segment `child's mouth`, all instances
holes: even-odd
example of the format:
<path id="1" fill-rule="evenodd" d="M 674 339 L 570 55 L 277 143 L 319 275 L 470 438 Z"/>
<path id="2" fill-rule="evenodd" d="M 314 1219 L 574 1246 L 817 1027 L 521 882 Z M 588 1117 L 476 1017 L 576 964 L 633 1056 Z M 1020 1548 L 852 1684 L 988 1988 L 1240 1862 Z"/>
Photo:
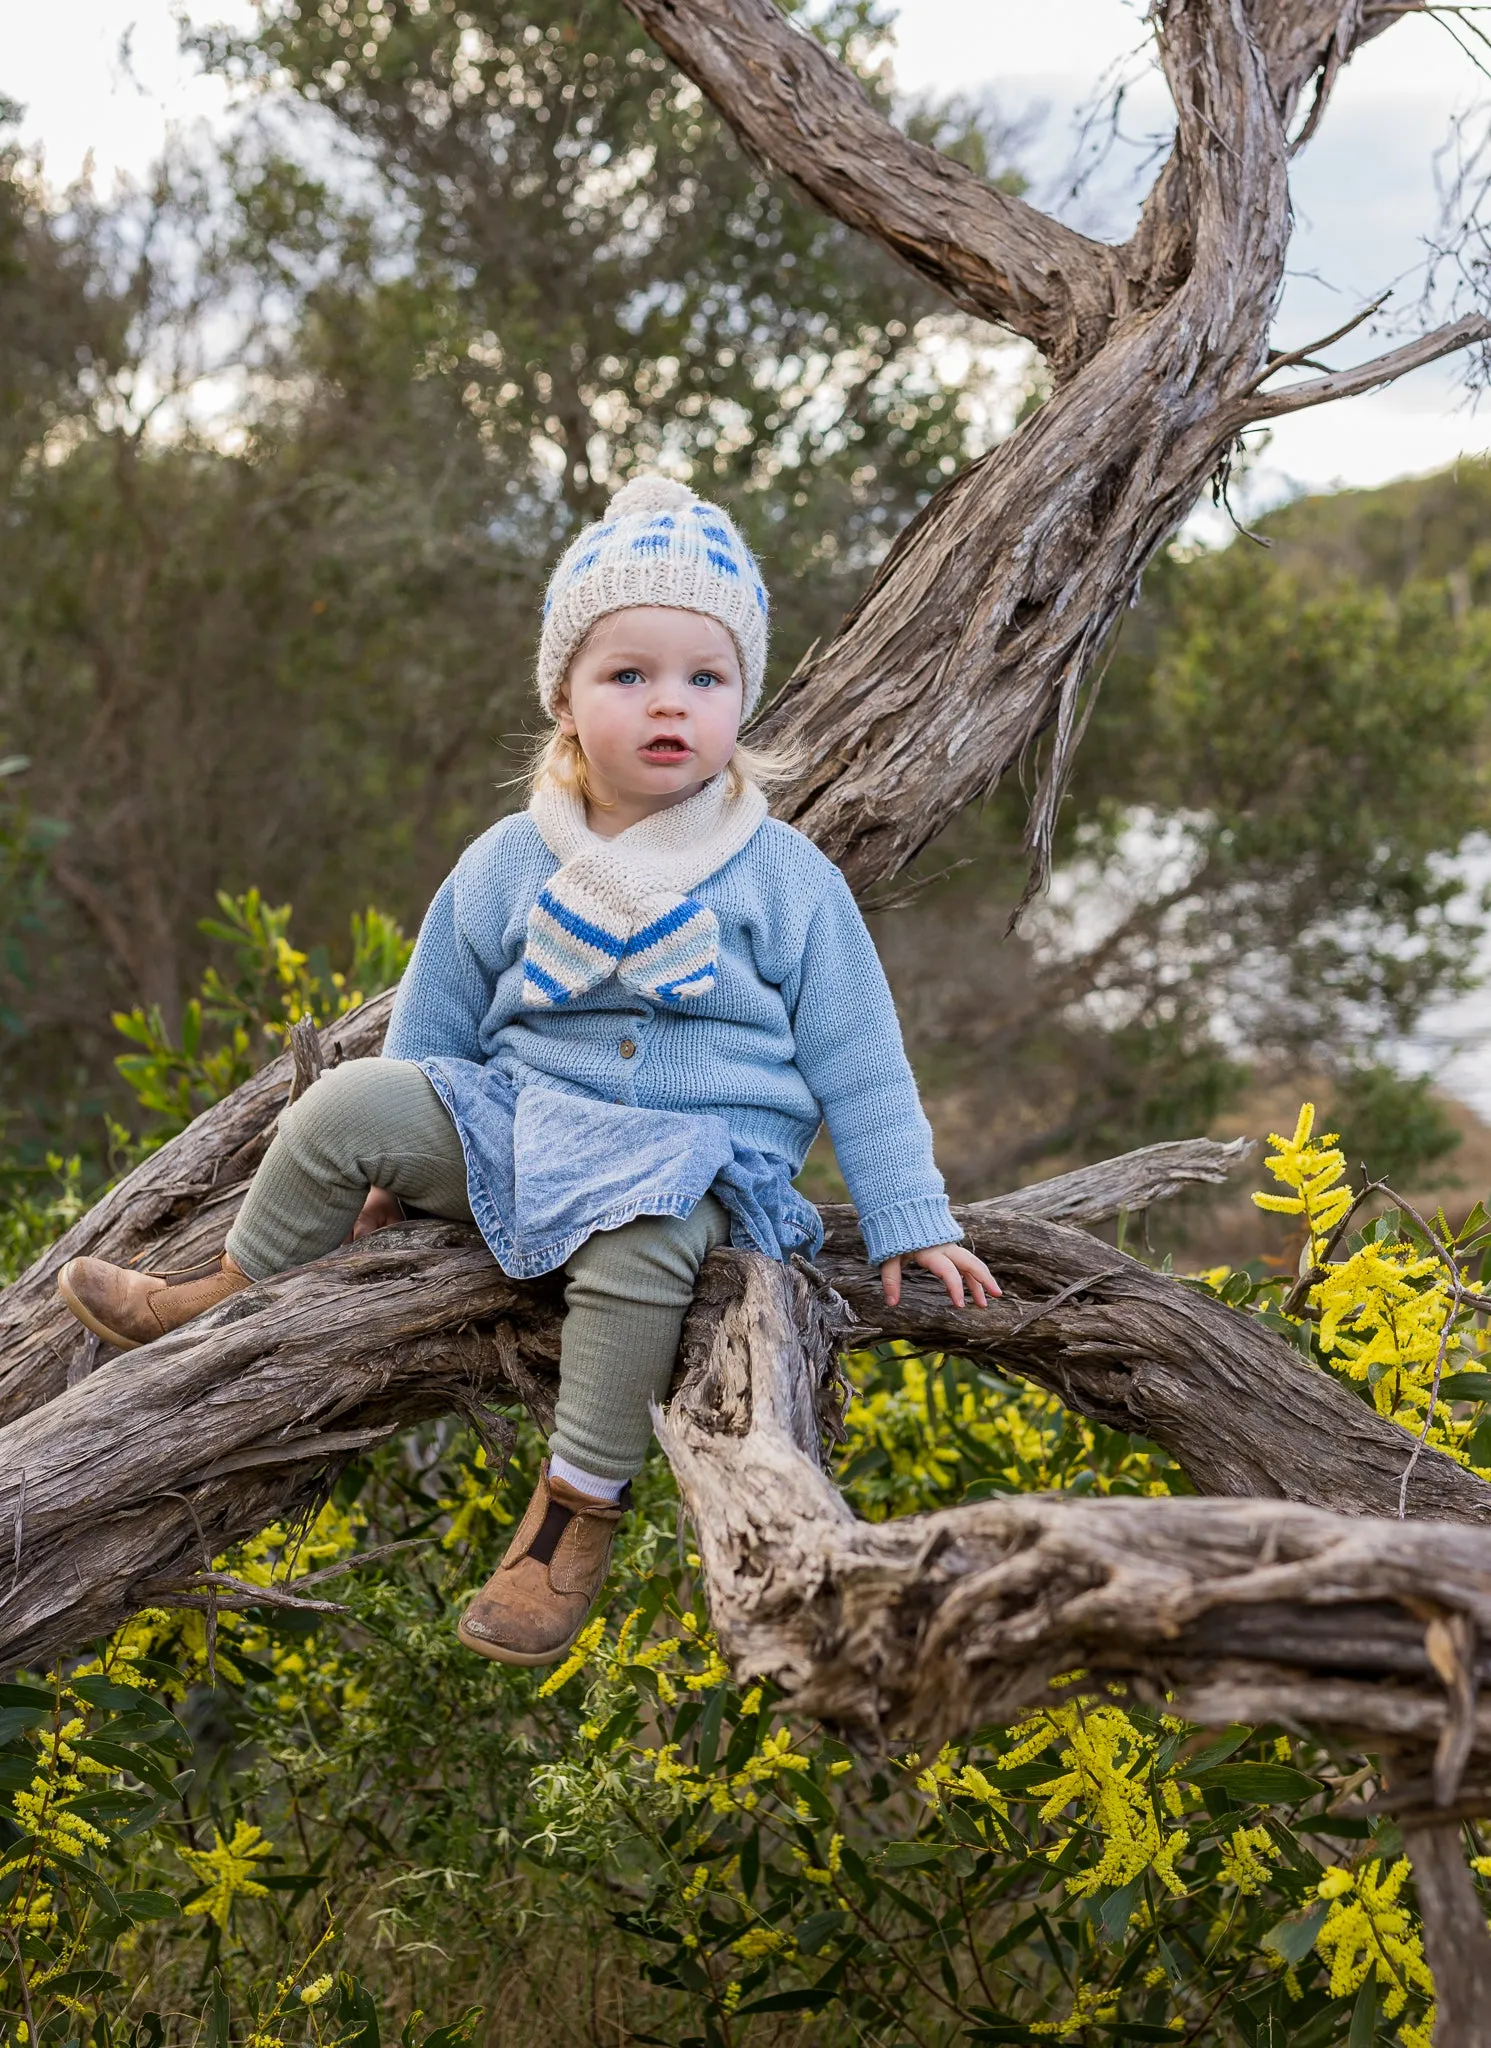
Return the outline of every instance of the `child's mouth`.
<path id="1" fill-rule="evenodd" d="M 672 737 L 661 736 L 648 743 L 642 750 L 644 758 L 667 762 L 681 760 L 687 757 L 692 751 L 684 740 Z"/>

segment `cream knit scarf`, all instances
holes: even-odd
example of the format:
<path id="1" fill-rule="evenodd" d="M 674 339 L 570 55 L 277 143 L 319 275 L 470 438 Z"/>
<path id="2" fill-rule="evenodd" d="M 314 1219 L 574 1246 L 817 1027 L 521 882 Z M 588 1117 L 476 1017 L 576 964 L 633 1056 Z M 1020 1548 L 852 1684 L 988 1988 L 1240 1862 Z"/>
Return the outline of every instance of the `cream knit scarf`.
<path id="1" fill-rule="evenodd" d="M 536 829 L 562 866 L 543 888 L 528 918 L 522 999 L 530 1007 L 561 1007 L 614 973 L 641 994 L 668 1005 L 695 1001 L 714 988 L 719 931 L 713 913 L 687 893 L 742 851 L 767 815 L 766 799 L 752 784 L 732 798 L 723 771 L 692 796 L 607 840 L 589 829 L 582 797 L 570 787 L 550 785 L 534 793 L 528 808 Z"/>

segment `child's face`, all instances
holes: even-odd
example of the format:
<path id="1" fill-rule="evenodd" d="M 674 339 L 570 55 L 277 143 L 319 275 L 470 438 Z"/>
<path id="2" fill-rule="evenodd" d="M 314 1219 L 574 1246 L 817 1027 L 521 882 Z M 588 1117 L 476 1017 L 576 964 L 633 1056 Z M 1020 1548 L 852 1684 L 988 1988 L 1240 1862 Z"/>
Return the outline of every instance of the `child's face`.
<path id="1" fill-rule="evenodd" d="M 572 660 L 556 713 L 562 730 L 578 737 L 597 798 L 640 817 L 687 797 L 728 764 L 736 743 L 742 711 L 742 680 L 736 645 L 726 628 L 708 616 L 674 608 L 633 606 L 600 619 Z"/>

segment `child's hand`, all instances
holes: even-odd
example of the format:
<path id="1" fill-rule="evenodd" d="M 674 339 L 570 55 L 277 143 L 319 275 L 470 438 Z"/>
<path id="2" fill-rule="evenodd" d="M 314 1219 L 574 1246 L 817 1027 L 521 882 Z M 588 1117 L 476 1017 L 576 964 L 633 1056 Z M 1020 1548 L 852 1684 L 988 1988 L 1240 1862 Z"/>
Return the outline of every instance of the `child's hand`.
<path id="1" fill-rule="evenodd" d="M 1002 1291 L 985 1264 L 965 1245 L 950 1243 L 917 1250 L 908 1255 L 942 1282 L 950 1299 L 960 1308 L 965 1305 L 965 1281 L 978 1307 L 987 1307 L 991 1298 L 1000 1298 Z M 900 1302 L 902 1287 L 902 1258 L 898 1256 L 883 1262 L 880 1269 L 882 1289 L 887 1305 L 894 1307 Z"/>
<path id="2" fill-rule="evenodd" d="M 382 1188 L 372 1187 L 353 1226 L 352 1237 L 355 1241 L 406 1219 L 398 1197 Z"/>

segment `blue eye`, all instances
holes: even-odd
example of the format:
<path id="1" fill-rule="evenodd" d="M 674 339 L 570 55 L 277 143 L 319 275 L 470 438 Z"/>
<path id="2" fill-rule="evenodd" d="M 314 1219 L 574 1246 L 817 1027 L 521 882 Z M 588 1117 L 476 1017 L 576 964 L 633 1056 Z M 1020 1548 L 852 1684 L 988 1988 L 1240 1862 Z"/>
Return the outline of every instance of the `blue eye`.
<path id="1" fill-rule="evenodd" d="M 690 681 L 693 686 L 707 689 L 719 685 L 722 680 L 716 673 L 706 670 L 698 670 L 691 676 Z"/>
<path id="2" fill-rule="evenodd" d="M 644 679 L 639 671 L 632 667 L 626 667 L 616 672 L 614 680 L 621 684 L 630 686 L 642 683 Z"/>

